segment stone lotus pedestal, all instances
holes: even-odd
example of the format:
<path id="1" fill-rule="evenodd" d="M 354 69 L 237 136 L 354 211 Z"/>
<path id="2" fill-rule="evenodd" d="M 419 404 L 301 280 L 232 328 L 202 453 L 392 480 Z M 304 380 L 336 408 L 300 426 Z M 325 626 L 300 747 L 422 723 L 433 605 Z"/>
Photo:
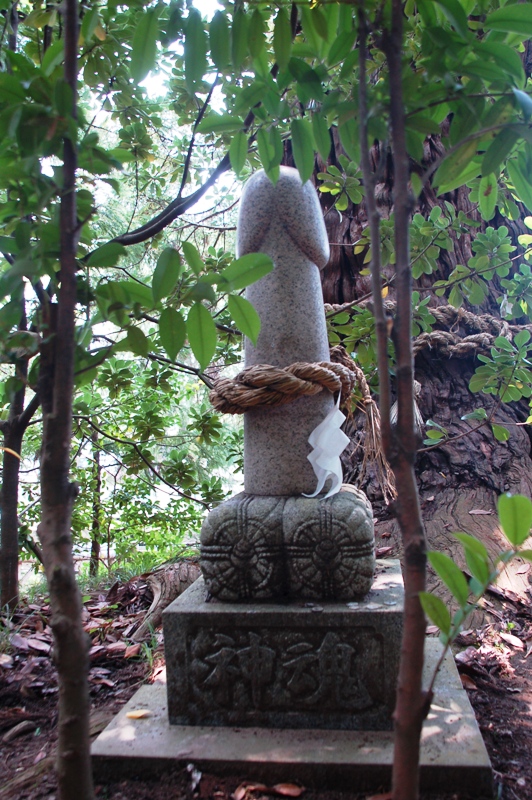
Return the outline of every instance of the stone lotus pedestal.
<path id="1" fill-rule="evenodd" d="M 331 601 L 356 599 L 364 596 L 371 588 L 375 563 L 372 509 L 365 495 L 352 487 L 348 486 L 328 499 L 301 497 L 266 497 L 241 493 L 212 510 L 203 524 L 201 538 L 201 566 L 207 590 L 220 600 L 233 602 L 301 599 Z"/>

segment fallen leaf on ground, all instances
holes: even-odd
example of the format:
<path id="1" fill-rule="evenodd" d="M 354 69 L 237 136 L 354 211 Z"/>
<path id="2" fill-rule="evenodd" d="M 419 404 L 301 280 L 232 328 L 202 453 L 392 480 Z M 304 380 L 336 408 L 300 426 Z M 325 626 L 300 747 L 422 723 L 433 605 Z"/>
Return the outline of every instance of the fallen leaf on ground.
<path id="1" fill-rule="evenodd" d="M 16 633 L 9 636 L 9 642 L 14 648 L 22 650 L 28 650 L 29 648 L 28 640 L 24 637 Z"/>
<path id="2" fill-rule="evenodd" d="M 512 646 L 523 650 L 525 646 L 523 641 L 516 636 L 512 634 L 504 632 L 501 632 L 499 637 Z"/>
<path id="3" fill-rule="evenodd" d="M 491 515 L 494 513 L 490 510 L 478 509 L 474 509 L 467 512 L 471 515 Z"/>
<path id="4" fill-rule="evenodd" d="M 106 646 L 107 653 L 118 653 L 127 651 L 127 646 L 125 642 L 119 641 L 115 641 L 117 642 L 113 642 Z"/>
<path id="5" fill-rule="evenodd" d="M 8 669 L 12 667 L 13 665 L 13 659 L 10 655 L 2 653 L 0 655 L 0 667 L 6 668 Z"/>
<path id="6" fill-rule="evenodd" d="M 250 783 L 247 782 L 240 784 L 231 796 L 235 800 L 243 800 L 248 793 L 255 791 L 268 791 L 268 787 L 264 784 L 256 783 Z"/>
<path id="7" fill-rule="evenodd" d="M 126 713 L 126 717 L 132 719 L 139 719 L 146 718 L 152 716 L 152 712 L 148 709 L 139 709 L 131 711 Z"/>
<path id="8" fill-rule="evenodd" d="M 393 546 L 386 546 L 388 547 L 384 547 L 376 548 L 375 554 L 377 558 L 382 558 L 393 550 Z"/>
<path id="9" fill-rule="evenodd" d="M 39 753 L 38 753 L 33 762 L 33 766 L 37 764 L 45 758 L 47 754 L 47 750 L 45 746 Z"/>
<path id="10" fill-rule="evenodd" d="M 31 638 L 27 639 L 28 648 L 29 647 L 34 650 L 48 654 L 51 649 L 51 645 L 48 643 L 37 638 Z"/>
<path id="11" fill-rule="evenodd" d="M 465 689 L 476 690 L 477 690 L 477 686 L 473 680 L 468 676 L 465 674 L 460 674 L 460 678 L 463 686 Z"/>
<path id="12" fill-rule="evenodd" d="M 131 658 L 136 656 L 140 653 L 141 645 L 142 644 L 138 643 L 128 646 L 126 649 L 124 655 L 125 658 Z"/>
<path id="13" fill-rule="evenodd" d="M 272 791 L 282 796 L 293 797 L 298 797 L 305 791 L 305 787 L 298 786 L 300 785 L 285 783 L 287 784 L 277 784 L 272 787 Z"/>

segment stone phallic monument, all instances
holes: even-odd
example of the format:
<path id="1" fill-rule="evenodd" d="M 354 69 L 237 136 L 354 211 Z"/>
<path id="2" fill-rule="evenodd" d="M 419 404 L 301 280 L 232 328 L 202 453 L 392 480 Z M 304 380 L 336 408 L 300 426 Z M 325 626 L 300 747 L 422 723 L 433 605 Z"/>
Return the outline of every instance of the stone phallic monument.
<path id="1" fill-rule="evenodd" d="M 244 492 L 211 511 L 202 529 L 201 567 L 210 594 L 225 601 L 302 599 L 352 599 L 367 594 L 373 577 L 374 561 L 372 510 L 365 496 L 356 490 L 341 491 L 340 454 L 348 440 L 339 428 L 344 416 L 335 407 L 335 397 L 347 383 L 347 394 L 352 387 L 346 368 L 330 362 L 319 270 L 328 262 L 329 248 L 323 218 L 314 187 L 308 182 L 302 186 L 298 171 L 283 166 L 275 187 L 263 171 L 256 173 L 247 183 L 242 196 L 237 232 L 238 256 L 259 251 L 271 256 L 275 270 L 247 289 L 247 296 L 261 317 L 261 329 L 256 346 L 246 341 L 245 369 L 235 382 L 221 381 L 215 388 L 213 403 L 222 410 L 235 410 L 238 391 L 247 388 L 265 394 L 264 381 L 275 391 L 283 381 L 314 369 L 318 381 L 300 380 L 313 392 L 274 407 L 259 397 L 259 405 L 249 407 L 244 414 Z M 259 365 L 266 365 L 266 378 L 253 382 Z M 314 496 L 330 482 L 329 497 Z"/>
<path id="2" fill-rule="evenodd" d="M 329 253 L 322 213 L 312 184 L 302 184 L 297 170 L 283 167 L 275 187 L 261 170 L 248 181 L 242 198 L 238 224 L 238 255 L 260 251 L 271 256 L 275 269 L 247 290 L 247 296 L 260 314 L 261 329 L 256 346 L 246 343 L 246 367 L 235 380 L 218 380 L 210 399 L 220 411 L 245 412 L 244 491 L 211 511 L 203 524 L 201 538 L 201 579 L 165 611 L 165 646 L 167 663 L 169 720 L 176 725 L 224 725 L 346 729 L 389 729 L 394 700 L 402 617 L 400 574 L 381 571 L 370 595 L 380 599 L 378 616 L 361 599 L 372 587 L 375 566 L 372 509 L 364 493 L 342 483 L 340 456 L 347 438 L 339 429 L 344 417 L 338 407 L 341 394 L 349 396 L 355 379 L 347 366 L 330 361 L 319 269 L 325 266 Z"/>

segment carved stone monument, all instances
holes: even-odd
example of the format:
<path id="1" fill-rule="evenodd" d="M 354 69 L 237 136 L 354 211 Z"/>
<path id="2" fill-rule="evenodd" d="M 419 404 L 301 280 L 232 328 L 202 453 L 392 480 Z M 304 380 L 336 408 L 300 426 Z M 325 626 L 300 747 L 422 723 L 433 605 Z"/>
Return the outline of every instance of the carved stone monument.
<path id="1" fill-rule="evenodd" d="M 261 170 L 250 179 L 243 192 L 237 231 L 238 256 L 257 251 L 270 255 L 275 269 L 248 289 L 247 296 L 261 316 L 261 330 L 255 347 L 247 341 L 245 369 L 234 382 L 219 381 L 211 398 L 217 408 L 234 410 L 241 390 L 258 390 L 260 405 L 245 410 L 244 491 L 211 511 L 204 522 L 201 537 L 201 565 L 203 578 L 165 612 L 165 645 L 167 661 L 169 717 L 172 724 L 377 729 L 390 728 L 402 622 L 399 574 L 380 574 L 371 594 L 382 613 L 368 613 L 369 601 L 359 602 L 372 587 L 375 566 L 372 509 L 364 493 L 342 483 L 339 456 L 347 438 L 339 429 L 344 418 L 337 406 L 342 388 L 352 389 L 347 368 L 330 362 L 319 270 L 326 264 L 329 253 L 324 223 L 314 186 L 302 183 L 296 170 L 283 167 L 275 187 Z M 311 393 L 274 407 L 263 400 L 265 391 L 276 393 L 288 374 L 289 383 L 295 377 Z"/>

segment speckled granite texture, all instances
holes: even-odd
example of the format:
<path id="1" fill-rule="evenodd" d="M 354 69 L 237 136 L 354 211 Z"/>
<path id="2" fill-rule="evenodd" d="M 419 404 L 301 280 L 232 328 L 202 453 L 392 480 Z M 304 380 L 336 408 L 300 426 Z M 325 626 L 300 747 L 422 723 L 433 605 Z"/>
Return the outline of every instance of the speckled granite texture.
<path id="1" fill-rule="evenodd" d="M 351 600 L 365 595 L 371 587 L 374 568 L 374 530 L 371 506 L 365 495 L 352 487 L 347 488 L 328 499 L 297 497 L 263 497 L 242 493 L 221 504 L 208 515 L 202 527 L 201 540 L 201 567 L 208 591 L 215 597 L 232 602 L 298 599 Z"/>
<path id="2" fill-rule="evenodd" d="M 274 271 L 248 288 L 246 295 L 261 317 L 261 329 L 256 348 L 247 339 L 245 363 L 249 366 L 261 363 L 284 367 L 296 362 L 329 361 L 329 351 L 319 270 L 325 266 L 329 257 L 329 247 L 323 217 L 315 189 L 309 181 L 302 186 L 298 170 L 282 166 L 279 179 L 274 187 L 263 171 L 255 173 L 246 184 L 241 200 L 237 231 L 237 248 L 239 256 L 252 252 L 263 252 L 270 255 L 275 265 Z M 332 408 L 333 396 L 324 390 L 314 397 L 302 398 L 286 406 L 253 410 L 245 414 L 244 478 L 246 492 L 253 495 L 286 496 L 313 492 L 316 486 L 316 477 L 307 457 L 311 450 L 307 440 L 310 434 Z"/>

